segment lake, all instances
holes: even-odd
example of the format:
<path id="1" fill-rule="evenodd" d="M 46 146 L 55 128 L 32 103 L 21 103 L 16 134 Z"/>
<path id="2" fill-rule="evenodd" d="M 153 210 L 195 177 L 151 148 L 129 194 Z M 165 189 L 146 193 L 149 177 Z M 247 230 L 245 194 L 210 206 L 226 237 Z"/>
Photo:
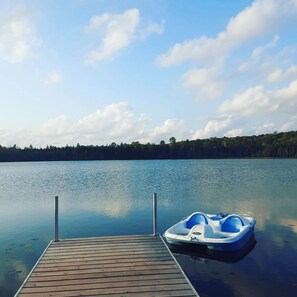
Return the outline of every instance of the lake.
<path id="1" fill-rule="evenodd" d="M 194 211 L 201 211 L 210 213 L 248 211 L 253 212 L 257 222 L 255 230 L 256 244 L 251 247 L 244 256 L 224 259 L 201 253 L 193 254 L 175 253 L 177 259 L 196 289 L 200 296 L 296 296 L 297 288 L 297 159 L 253 159 L 249 160 L 178 160 L 110 161 L 0 163 L 0 297 L 13 296 L 37 260 L 48 243 L 54 237 L 54 196 L 59 195 L 60 217 L 60 238 L 85 237 L 107 235 L 147 234 L 152 232 L 152 192 L 158 193 L 158 230 L 161 234 L 170 226 Z"/>

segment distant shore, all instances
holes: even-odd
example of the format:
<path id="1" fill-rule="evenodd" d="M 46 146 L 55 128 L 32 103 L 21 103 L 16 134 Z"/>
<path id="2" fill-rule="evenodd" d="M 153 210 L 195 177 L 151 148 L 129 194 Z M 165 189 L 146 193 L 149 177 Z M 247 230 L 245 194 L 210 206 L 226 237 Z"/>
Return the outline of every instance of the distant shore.
<path id="1" fill-rule="evenodd" d="M 44 148 L 35 148 L 32 146 L 20 148 L 16 145 L 7 147 L 0 145 L 0 162 L 50 161 L 99 160 L 138 160 L 171 159 L 214 159 L 237 158 L 297 158 L 297 131 L 285 132 L 253 136 L 228 137 L 178 141 L 172 136 L 167 144 L 163 140 L 158 144 L 151 144 L 153 143 L 142 144 L 138 142 L 133 142 L 129 144 L 123 143 L 120 144 L 112 143 L 108 145 L 81 145 L 60 147 L 56 147 L 51 145 Z"/>

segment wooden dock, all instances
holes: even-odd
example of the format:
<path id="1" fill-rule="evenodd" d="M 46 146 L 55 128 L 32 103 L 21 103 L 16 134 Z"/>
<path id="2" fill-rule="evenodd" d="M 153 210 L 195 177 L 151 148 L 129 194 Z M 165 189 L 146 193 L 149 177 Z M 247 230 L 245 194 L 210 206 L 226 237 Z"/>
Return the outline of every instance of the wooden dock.
<path id="1" fill-rule="evenodd" d="M 24 297 L 38 297 L 55 296 L 59 297 L 82 296 L 121 296 L 125 297 L 140 296 L 199 296 L 196 292 L 160 236 L 142 235 L 138 236 L 119 236 L 62 240 L 58 242 L 51 242 L 40 258 L 15 296 Z"/>

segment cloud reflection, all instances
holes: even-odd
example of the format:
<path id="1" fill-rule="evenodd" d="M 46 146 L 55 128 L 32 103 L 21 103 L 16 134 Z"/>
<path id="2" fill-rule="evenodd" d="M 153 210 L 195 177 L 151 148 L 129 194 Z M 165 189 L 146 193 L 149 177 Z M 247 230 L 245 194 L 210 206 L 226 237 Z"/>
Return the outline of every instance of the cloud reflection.
<path id="1" fill-rule="evenodd" d="M 253 296 L 257 297 L 276 296 L 296 296 L 296 277 L 297 263 L 295 260 L 297 256 L 297 239 L 295 231 L 291 226 L 296 224 L 296 220 L 284 219 L 284 224 L 287 228 L 282 225 L 275 224 L 270 220 L 266 221 L 265 231 L 259 231 L 255 233 L 257 244 L 253 250 L 241 260 L 235 263 L 224 263 L 210 258 L 206 259 L 199 257 L 194 258 L 188 255 L 176 255 L 179 262 L 197 291 L 202 296 L 211 296 L 246 297 Z"/>
<path id="2" fill-rule="evenodd" d="M 284 218 L 280 220 L 280 224 L 282 224 L 282 225 L 290 228 L 293 232 L 297 233 L 297 220 L 295 219 L 288 218 Z"/>
<path id="3" fill-rule="evenodd" d="M 115 218 L 116 217 L 124 217 L 128 216 L 132 209 L 132 200 L 127 195 L 124 199 L 124 197 L 116 197 L 116 196 L 112 198 L 106 198 L 103 200 L 91 200 L 85 201 L 82 208 L 79 208 L 86 211 L 91 211 L 111 217 Z"/>
<path id="4" fill-rule="evenodd" d="M 18 259 L 12 261 L 12 266 L 15 272 L 16 272 L 17 278 L 19 281 L 23 281 L 26 277 L 28 275 L 29 271 L 28 267 L 22 261 Z"/>

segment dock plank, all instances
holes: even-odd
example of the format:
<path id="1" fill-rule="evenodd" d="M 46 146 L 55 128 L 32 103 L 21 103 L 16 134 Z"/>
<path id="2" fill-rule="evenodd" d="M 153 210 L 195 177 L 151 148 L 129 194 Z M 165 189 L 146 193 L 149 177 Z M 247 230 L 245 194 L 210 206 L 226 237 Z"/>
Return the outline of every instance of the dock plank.
<path id="1" fill-rule="evenodd" d="M 15 296 L 24 297 L 44 297 L 51 296 L 64 297 L 87 296 L 120 296 L 127 297 L 142 296 L 147 297 L 158 296 L 162 297 L 169 296 L 199 296 L 196 292 L 184 274 L 161 238 L 157 236 L 115 236 L 111 237 L 86 238 L 82 239 L 69 239 L 51 243 L 20 289 Z"/>

